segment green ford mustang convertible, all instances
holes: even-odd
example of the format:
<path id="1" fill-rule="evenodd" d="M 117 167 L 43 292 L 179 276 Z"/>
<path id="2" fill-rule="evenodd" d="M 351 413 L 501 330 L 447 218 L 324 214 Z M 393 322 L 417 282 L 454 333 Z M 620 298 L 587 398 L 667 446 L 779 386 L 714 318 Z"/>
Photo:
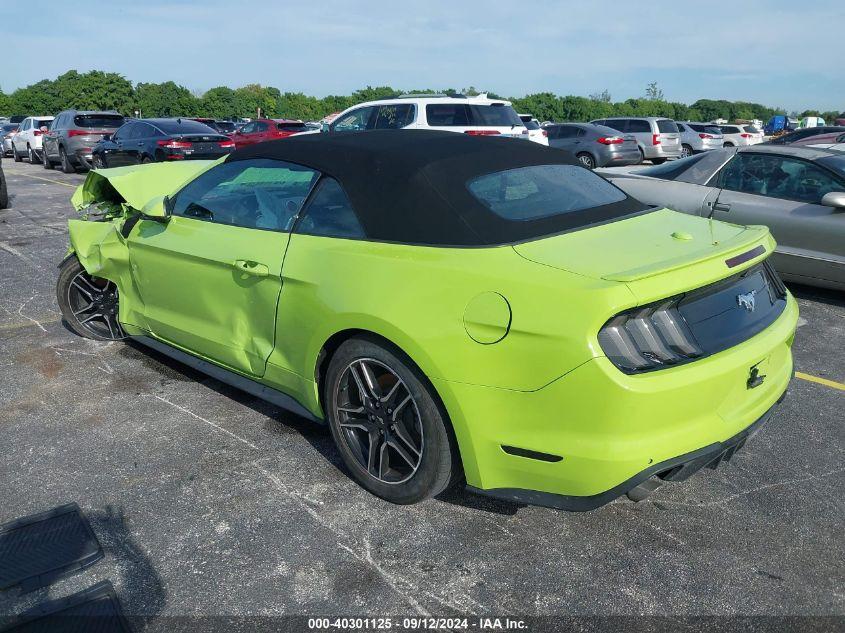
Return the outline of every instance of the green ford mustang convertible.
<path id="1" fill-rule="evenodd" d="M 349 472 L 365 489 L 396 503 L 415 503 L 465 479 L 469 490 L 496 497 L 572 510 L 590 510 L 624 494 L 638 501 L 664 481 L 678 481 L 731 457 L 771 414 L 792 377 L 791 346 L 798 316 L 797 305 L 767 261 L 776 246 L 765 226 L 744 227 L 644 206 L 596 174 L 579 167 L 566 152 L 517 141 L 438 132 L 384 131 L 297 137 L 253 146 L 215 162 L 166 163 L 91 172 L 72 200 L 84 218 L 69 221 L 71 251 L 61 266 L 56 294 L 65 319 L 76 333 L 99 339 L 130 338 L 309 419 L 327 423 Z"/>

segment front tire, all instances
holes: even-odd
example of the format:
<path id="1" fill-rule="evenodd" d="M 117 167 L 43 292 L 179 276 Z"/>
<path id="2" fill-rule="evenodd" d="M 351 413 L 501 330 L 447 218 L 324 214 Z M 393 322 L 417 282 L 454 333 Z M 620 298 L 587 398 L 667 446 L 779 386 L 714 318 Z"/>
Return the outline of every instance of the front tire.
<path id="1" fill-rule="evenodd" d="M 54 168 L 54 164 L 50 159 L 47 153 L 46 147 L 42 145 L 42 163 L 45 170 L 51 170 Z"/>
<path id="2" fill-rule="evenodd" d="M 65 321 L 70 329 L 80 336 L 97 340 L 120 340 L 126 336 L 118 320 L 119 295 L 116 285 L 108 280 L 90 276 L 82 266 L 76 256 L 71 256 L 61 264 L 56 289 L 58 304 Z"/>
<path id="3" fill-rule="evenodd" d="M 580 153 L 576 155 L 576 157 L 583 167 L 592 170 L 596 168 L 595 160 L 590 154 L 586 153 Z"/>
<path id="4" fill-rule="evenodd" d="M 326 376 L 324 400 L 331 433 L 342 458 L 353 478 L 368 491 L 392 503 L 411 504 L 439 494 L 457 479 L 460 469 L 456 448 L 447 427 L 448 423 L 419 370 L 400 352 L 370 338 L 353 338 L 342 344 L 332 358 Z"/>

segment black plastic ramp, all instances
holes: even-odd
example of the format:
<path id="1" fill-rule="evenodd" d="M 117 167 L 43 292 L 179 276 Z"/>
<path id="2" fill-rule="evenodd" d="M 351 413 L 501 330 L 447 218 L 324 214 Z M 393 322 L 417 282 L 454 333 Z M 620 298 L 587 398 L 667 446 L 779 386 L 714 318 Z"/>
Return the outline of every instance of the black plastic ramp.
<path id="1" fill-rule="evenodd" d="M 76 503 L 71 503 L 46 512 L 16 520 L 0 526 L 0 591 L 20 584 L 23 593 L 46 586 L 61 577 L 79 571 L 103 558 L 103 551 L 87 520 Z"/>
<path id="2" fill-rule="evenodd" d="M 104 581 L 86 590 L 63 599 L 51 602 L 21 616 L 10 628 L 4 629 L 1 633 L 131 633 L 131 629 L 122 613 L 119 601 L 112 585 L 109 581 Z"/>

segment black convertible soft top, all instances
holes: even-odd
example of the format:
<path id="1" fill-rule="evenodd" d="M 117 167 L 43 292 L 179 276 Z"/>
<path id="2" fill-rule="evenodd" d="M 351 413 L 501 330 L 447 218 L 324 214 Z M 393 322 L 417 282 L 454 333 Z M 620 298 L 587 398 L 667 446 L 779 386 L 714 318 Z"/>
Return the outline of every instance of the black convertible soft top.
<path id="1" fill-rule="evenodd" d="M 509 138 L 479 137 L 456 133 L 425 130 L 375 130 L 362 132 L 309 134 L 250 146 L 232 153 L 227 161 L 263 158 L 286 161 L 314 169 L 337 179 L 349 197 L 369 239 L 413 244 L 447 246 L 485 246 L 515 243 L 607 221 L 643 210 L 644 205 L 628 197 L 617 203 L 525 221 L 508 220 L 494 213 L 469 192 L 467 183 L 478 176 L 533 165 L 578 165 L 570 153 L 526 141 Z"/>

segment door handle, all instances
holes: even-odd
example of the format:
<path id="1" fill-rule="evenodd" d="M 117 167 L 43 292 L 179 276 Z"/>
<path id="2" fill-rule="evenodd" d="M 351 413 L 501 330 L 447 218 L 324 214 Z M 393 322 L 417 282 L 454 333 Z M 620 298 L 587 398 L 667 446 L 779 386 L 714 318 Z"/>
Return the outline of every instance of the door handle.
<path id="1" fill-rule="evenodd" d="M 246 274 L 259 277 L 269 276 L 269 269 L 267 265 L 258 262 L 247 260 L 236 260 L 234 263 L 235 268 L 239 271 Z"/>
<path id="2" fill-rule="evenodd" d="M 731 205 L 726 203 L 722 203 L 716 202 L 713 206 L 714 210 L 727 212 L 731 210 Z"/>

